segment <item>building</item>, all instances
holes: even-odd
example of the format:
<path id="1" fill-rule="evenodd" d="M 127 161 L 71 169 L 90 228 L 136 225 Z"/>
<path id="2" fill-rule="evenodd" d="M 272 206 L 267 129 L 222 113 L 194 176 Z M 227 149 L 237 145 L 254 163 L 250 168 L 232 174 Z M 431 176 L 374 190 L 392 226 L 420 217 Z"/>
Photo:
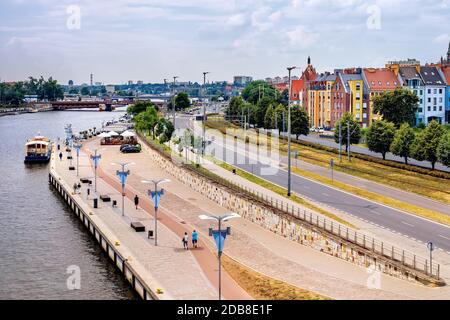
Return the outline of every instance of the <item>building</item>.
<path id="1" fill-rule="evenodd" d="M 303 80 L 292 80 L 291 83 L 291 92 L 290 99 L 292 104 L 300 106 L 303 99 L 302 95 L 303 93 Z"/>
<path id="2" fill-rule="evenodd" d="M 74 83 L 73 80 L 69 80 L 68 82 L 68 86 L 71 87 L 73 87 Z"/>
<path id="3" fill-rule="evenodd" d="M 330 127 L 335 127 L 337 121 L 342 117 L 345 112 L 350 112 L 350 94 L 346 88 L 345 81 L 341 75 L 342 74 L 342 70 L 336 70 L 336 79 L 333 84 L 331 88 L 331 106 L 330 123 Z"/>
<path id="4" fill-rule="evenodd" d="M 253 81 L 253 78 L 249 76 L 234 76 L 233 79 L 233 83 L 236 85 L 238 85 L 242 86 L 247 84 Z"/>
<path id="5" fill-rule="evenodd" d="M 445 123 L 450 123 L 450 59 L 449 61 L 449 65 L 442 66 L 440 69 L 441 74 L 442 78 L 446 81 L 447 86 L 446 87 L 446 92 L 445 101 L 446 99 L 445 108 Z M 450 52 L 450 47 L 449 49 L 449 54 Z"/>
<path id="6" fill-rule="evenodd" d="M 427 125 L 430 121 L 435 120 L 442 124 L 445 122 L 445 105 L 447 86 L 446 82 L 441 75 L 441 73 L 436 66 L 422 66 L 419 72 L 423 82 L 424 86 L 424 99 L 423 122 Z"/>
<path id="7" fill-rule="evenodd" d="M 311 110 L 313 114 L 313 126 L 323 128 L 331 128 L 331 89 L 336 79 L 336 74 L 331 74 L 328 72 L 319 75 L 316 80 L 310 82 L 309 93 L 309 97 L 312 104 Z"/>
<path id="8" fill-rule="evenodd" d="M 423 122 L 424 122 L 425 116 L 425 98 L 424 96 L 425 90 L 423 81 L 420 75 L 420 66 L 414 66 L 412 67 L 400 67 L 398 70 L 398 77 L 401 82 L 402 86 L 411 90 L 418 96 L 419 100 L 419 105 L 418 109 L 416 113 L 416 117 L 415 126 Z"/>
<path id="9" fill-rule="evenodd" d="M 369 107 L 371 111 L 369 117 L 369 124 L 376 120 L 381 120 L 381 115 L 373 113 L 373 98 L 385 92 L 394 91 L 395 89 L 400 87 L 400 83 L 397 77 L 392 69 L 388 68 L 364 68 L 362 74 L 364 83 L 367 88 L 369 96 Z"/>
<path id="10" fill-rule="evenodd" d="M 138 80 L 140 81 L 137 81 L 137 85 L 143 85 L 143 81 L 142 80 Z"/>
<path id="11" fill-rule="evenodd" d="M 128 83 L 129 86 L 133 85 L 133 81 L 131 80 L 129 80 Z"/>
<path id="12" fill-rule="evenodd" d="M 359 122 L 360 126 L 364 128 L 368 127 L 370 124 L 370 114 L 371 114 L 369 93 L 368 88 L 365 84 L 364 81 L 361 68 L 345 69 L 344 72 L 339 74 L 345 87 L 345 91 L 349 96 L 349 113 L 351 113 L 355 120 Z"/>
<path id="13" fill-rule="evenodd" d="M 113 85 L 106 85 L 105 88 L 108 94 L 112 94 L 115 93 L 115 86 Z"/>

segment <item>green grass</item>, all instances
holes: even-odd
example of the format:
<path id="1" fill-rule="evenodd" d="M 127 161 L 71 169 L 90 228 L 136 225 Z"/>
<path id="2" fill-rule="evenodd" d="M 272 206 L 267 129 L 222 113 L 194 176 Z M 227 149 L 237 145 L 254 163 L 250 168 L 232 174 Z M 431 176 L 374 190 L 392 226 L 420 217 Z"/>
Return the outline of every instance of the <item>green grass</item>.
<path id="1" fill-rule="evenodd" d="M 221 167 L 231 172 L 236 169 L 236 174 L 249 181 L 259 185 L 284 197 L 301 205 L 317 212 L 351 228 L 358 229 L 355 225 L 352 224 L 332 213 L 323 209 L 308 201 L 294 194 L 289 197 L 287 195 L 287 190 L 279 186 L 268 181 L 258 177 L 240 169 L 229 164 L 218 160 L 210 156 L 206 156 L 208 159 Z"/>

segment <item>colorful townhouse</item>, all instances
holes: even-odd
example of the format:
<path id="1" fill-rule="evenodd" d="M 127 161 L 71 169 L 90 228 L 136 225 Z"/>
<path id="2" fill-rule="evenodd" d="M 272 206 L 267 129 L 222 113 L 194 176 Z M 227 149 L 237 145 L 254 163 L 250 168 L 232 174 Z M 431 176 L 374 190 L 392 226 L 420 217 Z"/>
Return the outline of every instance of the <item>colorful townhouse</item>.
<path id="1" fill-rule="evenodd" d="M 316 80 L 310 82 L 309 91 L 309 97 L 310 109 L 313 116 L 312 126 L 318 128 L 331 128 L 331 89 L 336 79 L 336 75 L 325 72 L 324 74 L 320 74 Z"/>
<path id="2" fill-rule="evenodd" d="M 330 126 L 335 127 L 337 121 L 342 117 L 345 112 L 350 112 L 350 95 L 346 87 L 344 80 L 341 76 L 342 70 L 336 70 L 336 79 L 331 88 L 331 113 Z"/>
<path id="3" fill-rule="evenodd" d="M 441 67 L 441 74 L 444 79 L 445 80 L 447 85 L 446 88 L 446 98 L 445 96 L 446 101 L 446 105 L 445 110 L 446 110 L 445 115 L 445 121 L 447 124 L 450 123 L 450 47 L 449 50 L 449 61 L 448 59 L 449 64 Z"/>
<path id="4" fill-rule="evenodd" d="M 364 68 L 362 74 L 363 80 L 368 92 L 369 98 L 369 107 L 370 111 L 369 116 L 369 124 L 377 120 L 381 120 L 381 115 L 373 113 L 373 98 L 385 92 L 393 91 L 401 86 L 400 82 L 392 69 L 388 68 Z"/>
<path id="5" fill-rule="evenodd" d="M 425 123 L 426 112 L 425 99 L 425 90 L 424 83 L 420 75 L 420 65 L 416 66 L 400 67 L 398 70 L 398 78 L 402 86 L 411 90 L 418 96 L 419 100 L 419 104 L 418 109 L 416 113 L 416 117 L 415 124 L 417 126 L 421 123 Z"/>
<path id="6" fill-rule="evenodd" d="M 424 99 L 423 122 L 427 125 L 430 121 L 435 120 L 441 124 L 445 123 L 445 105 L 447 86 L 446 82 L 441 75 L 441 73 L 436 66 L 422 66 L 419 72 L 423 82 L 424 86 Z"/>

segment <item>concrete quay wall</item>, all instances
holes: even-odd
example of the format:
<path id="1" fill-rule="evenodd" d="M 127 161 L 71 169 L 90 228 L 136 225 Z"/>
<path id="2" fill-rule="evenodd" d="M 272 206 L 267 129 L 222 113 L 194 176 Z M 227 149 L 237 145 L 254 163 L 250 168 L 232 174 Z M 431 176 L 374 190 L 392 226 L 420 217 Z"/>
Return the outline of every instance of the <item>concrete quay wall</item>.
<path id="1" fill-rule="evenodd" d="M 94 237 L 101 247 L 130 284 L 137 294 L 144 300 L 158 300 L 159 298 L 154 289 L 142 279 L 138 271 L 133 268 L 127 261 L 126 254 L 118 242 L 112 239 L 102 228 L 98 222 L 96 222 L 93 213 L 89 209 L 88 205 L 82 202 L 78 202 L 73 196 L 68 186 L 61 178 L 55 170 L 52 167 L 49 172 L 49 182 L 55 189 L 62 198 L 69 206 L 73 212 L 80 220 L 90 233 Z"/>

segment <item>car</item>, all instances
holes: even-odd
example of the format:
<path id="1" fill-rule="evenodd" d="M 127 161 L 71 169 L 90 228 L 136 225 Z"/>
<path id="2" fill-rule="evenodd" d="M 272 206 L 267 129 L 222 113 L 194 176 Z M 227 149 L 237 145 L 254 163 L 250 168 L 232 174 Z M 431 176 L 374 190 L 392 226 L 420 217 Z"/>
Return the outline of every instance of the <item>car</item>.
<path id="1" fill-rule="evenodd" d="M 124 144 L 120 146 L 120 151 L 124 150 L 123 149 L 123 148 L 133 146 L 129 144 Z"/>
<path id="2" fill-rule="evenodd" d="M 132 145 L 128 146 L 127 146 L 121 149 L 121 152 L 124 153 L 139 153 L 141 151 L 140 147 L 136 146 L 130 146 Z"/>

